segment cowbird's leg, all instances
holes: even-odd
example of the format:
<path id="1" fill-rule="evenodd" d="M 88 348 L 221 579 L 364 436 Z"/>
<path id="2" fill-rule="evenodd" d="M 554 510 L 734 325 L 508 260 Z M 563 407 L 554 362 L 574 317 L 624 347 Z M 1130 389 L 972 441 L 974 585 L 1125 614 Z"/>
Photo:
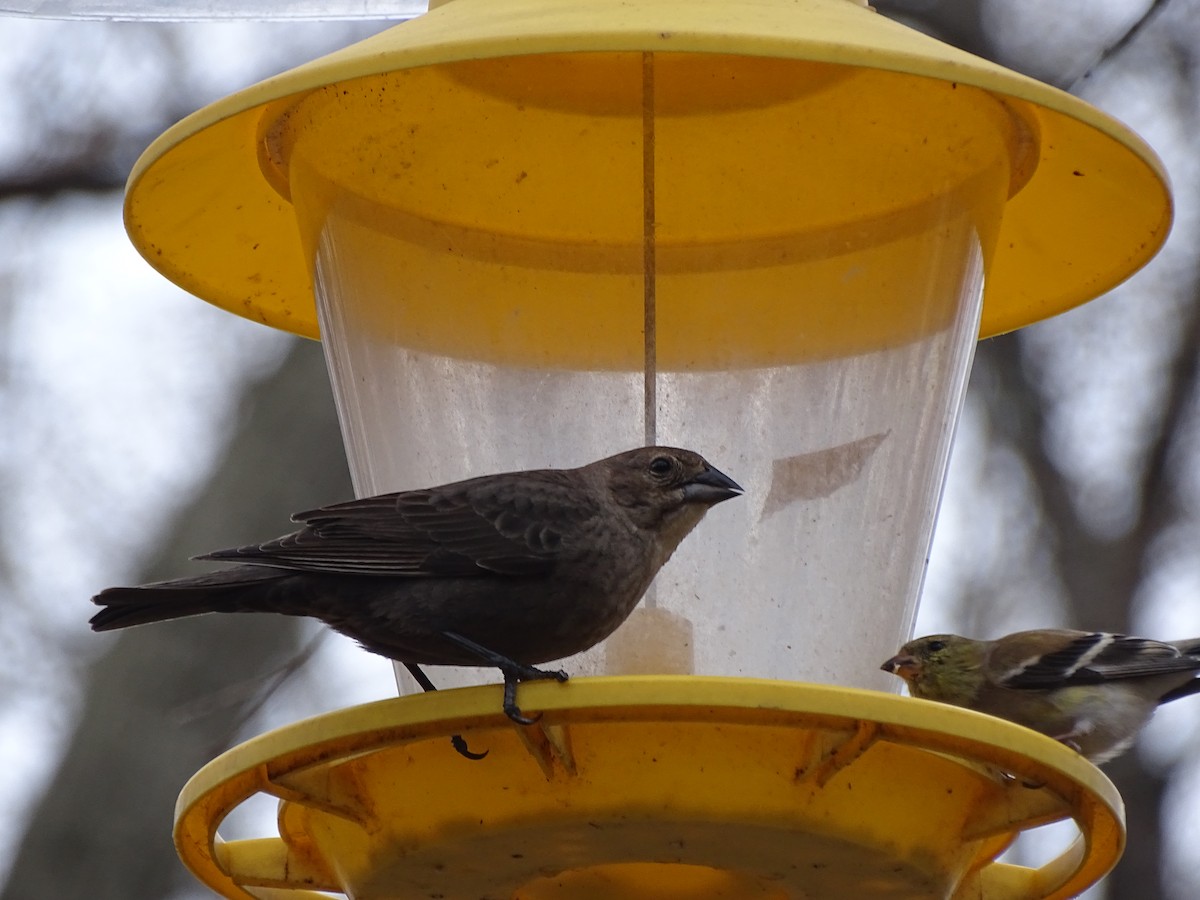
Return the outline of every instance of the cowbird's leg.
<path id="1" fill-rule="evenodd" d="M 517 662 L 454 632 L 442 631 L 442 636 L 478 657 L 482 661 L 507 673 L 511 673 L 517 681 L 553 679 L 564 683 L 570 676 L 563 670 L 543 670 Z"/>
<path id="2" fill-rule="evenodd" d="M 414 679 L 424 692 L 432 692 L 438 689 L 418 665 L 409 663 L 403 663 Z M 485 751 L 481 753 L 475 753 L 469 750 L 467 743 L 461 735 L 456 734 L 451 736 L 450 740 L 453 747 L 459 754 L 468 759 L 475 760 L 480 760 L 487 756 L 489 751 Z"/>
<path id="3" fill-rule="evenodd" d="M 422 690 L 426 692 L 433 692 L 437 690 L 436 686 L 432 682 L 424 672 L 418 665 L 409 663 L 403 663 L 406 668 Z"/>
<path id="4" fill-rule="evenodd" d="M 568 681 L 568 674 L 561 670 L 548 671 L 521 664 L 453 632 L 443 631 L 442 635 L 452 642 L 475 655 L 482 661 L 499 669 L 504 674 L 504 691 L 503 710 L 510 719 L 518 724 L 529 725 L 537 721 L 540 715 L 532 718 L 523 715 L 516 703 L 516 688 L 518 683 L 525 680 L 535 680 L 552 679 L 562 682 Z"/>

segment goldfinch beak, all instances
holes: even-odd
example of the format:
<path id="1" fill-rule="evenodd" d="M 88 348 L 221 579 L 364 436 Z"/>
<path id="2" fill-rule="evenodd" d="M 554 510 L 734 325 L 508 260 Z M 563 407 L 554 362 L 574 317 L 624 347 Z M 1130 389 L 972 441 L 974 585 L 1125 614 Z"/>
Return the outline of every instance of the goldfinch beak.
<path id="1" fill-rule="evenodd" d="M 884 671 L 901 677 L 906 680 L 910 680 L 918 675 L 921 668 L 919 660 L 911 655 L 902 654 L 893 657 L 882 664 L 880 668 Z"/>

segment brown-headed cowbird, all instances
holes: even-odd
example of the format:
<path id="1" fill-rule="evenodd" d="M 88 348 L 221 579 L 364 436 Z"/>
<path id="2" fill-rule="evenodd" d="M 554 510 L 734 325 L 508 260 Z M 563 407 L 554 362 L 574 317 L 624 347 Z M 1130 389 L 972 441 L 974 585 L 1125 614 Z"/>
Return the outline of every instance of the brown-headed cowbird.
<path id="1" fill-rule="evenodd" d="M 142 586 L 109 588 L 92 599 L 104 608 L 91 619 L 93 630 L 102 631 L 210 612 L 269 612 L 316 617 L 373 652 L 407 665 L 424 689 L 431 689 L 418 664 L 495 666 L 504 674 L 504 711 L 515 721 L 527 723 L 514 701 L 517 682 L 535 678 L 566 679 L 566 673 L 537 670 L 533 665 L 582 652 L 607 637 L 627 618 L 663 564 L 711 506 L 742 493 L 739 486 L 693 451 L 645 446 L 574 469 L 546 469 L 483 476 L 443 486 L 365 498 L 295 515 L 302 529 L 264 544 L 217 551 L 199 558 L 243 563 L 225 570 Z"/>
<path id="2" fill-rule="evenodd" d="M 953 704 L 1012 721 L 1064 742 L 1098 765 L 1126 751 L 1159 705 L 1200 691 L 1200 639 L 1164 642 L 1116 634 L 1058 629 L 1017 632 L 989 642 L 947 634 L 931 635 L 911 641 L 880 667 L 905 679 L 913 696 Z"/>

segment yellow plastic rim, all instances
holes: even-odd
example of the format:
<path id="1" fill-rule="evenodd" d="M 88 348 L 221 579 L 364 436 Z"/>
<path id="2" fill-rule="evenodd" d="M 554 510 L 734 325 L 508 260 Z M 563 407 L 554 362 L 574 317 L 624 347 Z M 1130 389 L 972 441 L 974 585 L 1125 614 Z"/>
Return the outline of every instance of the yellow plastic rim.
<path id="1" fill-rule="evenodd" d="M 1102 773 L 1068 748 L 1022 727 L 960 709 L 874 692 L 751 679 L 645 676 L 522 685 L 522 708 L 543 713 L 536 727 L 518 728 L 499 713 L 499 687 L 471 688 L 377 702 L 308 720 L 249 741 L 211 762 L 186 785 L 177 804 L 175 838 L 181 857 L 202 882 L 227 898 L 315 897 L 314 890 L 344 890 L 356 897 L 459 896 L 581 897 L 602 896 L 655 897 L 669 884 L 678 896 L 780 897 L 877 889 L 881 895 L 1059 899 L 1076 895 L 1111 869 L 1124 847 L 1123 810 L 1119 795 Z M 1075 820 L 1081 836 L 1065 854 L 1037 870 L 997 863 L 995 859 L 1023 829 L 1066 818 Z M 281 799 L 280 838 L 220 843 L 215 830 L 229 811 L 258 791 Z M 445 738 L 459 733 L 489 757 L 473 763 L 456 755 Z"/>

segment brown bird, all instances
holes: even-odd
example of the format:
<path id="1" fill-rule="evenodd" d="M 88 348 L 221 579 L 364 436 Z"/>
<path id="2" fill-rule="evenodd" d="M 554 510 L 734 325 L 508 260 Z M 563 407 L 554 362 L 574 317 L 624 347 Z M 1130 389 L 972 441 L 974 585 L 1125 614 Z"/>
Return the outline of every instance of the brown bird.
<path id="1" fill-rule="evenodd" d="M 1200 692 L 1200 639 L 1164 642 L 1118 634 L 1057 629 L 1043 629 L 1013 633 L 989 642 L 948 634 L 929 635 L 911 641 L 880 667 L 906 680 L 912 696 L 952 704 L 1013 721 L 1063 742 L 1099 765 L 1127 750 L 1158 705 Z"/>
<path id="2" fill-rule="evenodd" d="M 516 722 L 529 723 L 516 705 L 517 682 L 550 677 L 565 682 L 566 672 L 535 669 L 534 665 L 580 653 L 607 637 L 627 618 L 663 564 L 711 506 L 742 493 L 739 486 L 693 451 L 645 446 L 574 469 L 546 469 L 490 475 L 433 488 L 380 495 L 296 514 L 301 530 L 262 544 L 217 551 L 198 558 L 244 563 L 225 570 L 137 587 L 110 587 L 92 599 L 104 608 L 90 620 L 93 630 L 103 631 L 210 612 L 271 612 L 314 617 L 358 641 L 367 650 L 406 664 L 423 689 L 433 689 L 419 664 L 494 666 L 504 674 L 504 712 Z"/>

